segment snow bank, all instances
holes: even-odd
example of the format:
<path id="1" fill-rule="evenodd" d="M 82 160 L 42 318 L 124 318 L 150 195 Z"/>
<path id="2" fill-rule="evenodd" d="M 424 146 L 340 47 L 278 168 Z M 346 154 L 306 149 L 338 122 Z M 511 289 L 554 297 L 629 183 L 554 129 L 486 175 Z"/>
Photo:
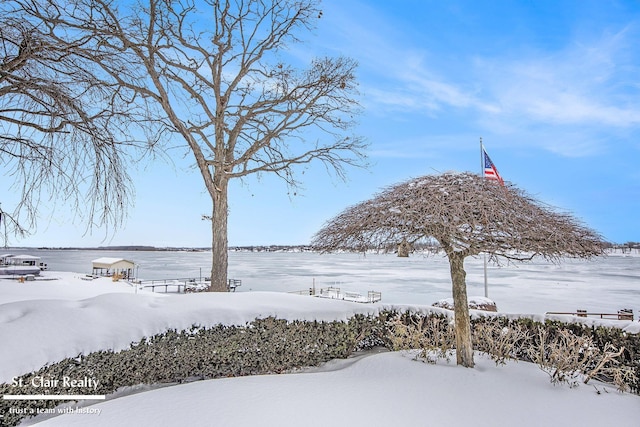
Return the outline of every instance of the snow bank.
<path id="1" fill-rule="evenodd" d="M 485 421 L 493 425 L 539 426 L 634 425 L 640 417 L 638 396 L 613 392 L 597 394 L 604 386 L 597 383 L 574 390 L 551 385 L 546 374 L 531 364 L 509 362 L 507 367 L 495 367 L 494 363 L 476 355 L 477 368 L 467 369 L 449 365 L 432 366 L 413 362 L 405 353 L 389 353 L 365 358 L 331 362 L 326 365 L 326 372 L 315 371 L 298 375 L 262 376 L 205 381 L 122 397 L 85 408 L 92 410 L 53 418 L 41 424 L 48 426 L 92 425 L 96 426 L 179 425 L 279 425 L 284 426 L 313 425 L 476 425 Z M 263 292 L 176 295 L 142 292 L 124 282 L 113 282 L 109 279 L 84 280 L 82 275 L 60 272 L 58 280 L 19 284 L 14 281 L 0 279 L 0 383 L 10 381 L 12 377 L 36 370 L 49 363 L 99 350 L 120 350 L 141 339 L 172 329 L 187 329 L 192 326 L 243 325 L 257 318 L 272 317 L 290 320 L 346 320 L 356 314 L 376 314 L 383 310 L 445 313 L 451 315 L 451 311 L 420 304 L 364 304 L 283 293 Z M 629 332 L 640 332 L 640 323 L 553 315 L 556 320 L 579 322 L 591 326 L 617 326 Z M 472 311 L 472 316 L 505 316 L 516 318 L 524 315 Z M 544 315 L 527 315 L 535 320 L 544 321 Z M 465 411 L 459 412 L 458 401 L 465 401 Z M 25 421 L 30 425 L 41 419 Z"/>
<path id="2" fill-rule="evenodd" d="M 14 376 L 33 371 L 47 364 L 83 353 L 111 349 L 115 351 L 125 349 L 133 342 L 172 329 L 187 329 L 194 325 L 206 327 L 219 324 L 234 325 L 244 325 L 257 318 L 273 317 L 290 320 L 330 321 L 346 320 L 356 314 L 377 313 L 381 306 L 369 305 L 280 293 L 252 292 L 248 293 L 209 293 L 178 295 L 148 294 L 106 294 L 79 301 L 59 300 L 35 300 L 10 303 L 0 306 L 0 342 L 7 343 L 0 348 L 0 382 L 6 382 Z"/>
<path id="3" fill-rule="evenodd" d="M 38 369 L 43 366 L 66 358 L 101 350 L 124 350 L 132 343 L 170 329 L 183 330 L 193 325 L 207 327 L 220 324 L 231 325 L 244 325 L 258 318 L 274 317 L 289 320 L 326 321 L 345 321 L 357 314 L 376 315 L 382 310 L 409 311 L 420 313 L 436 312 L 451 315 L 450 311 L 429 306 L 382 304 L 362 304 L 344 301 L 281 293 L 263 292 L 248 292 L 244 293 L 206 293 L 181 295 L 116 293 L 101 295 L 83 300 L 34 300 L 17 302 L 0 305 L 0 342 L 7 343 L 0 348 L 0 382 L 7 382 L 14 376 L 24 374 Z M 639 322 L 608 321 L 560 316 L 564 320 L 579 321 L 589 325 L 603 324 L 619 327 L 629 332 L 640 329 Z M 492 315 L 485 312 L 471 311 L 474 316 Z"/>
<path id="4" fill-rule="evenodd" d="M 498 367 L 490 360 L 477 356 L 475 369 L 469 369 L 449 364 L 429 365 L 414 361 L 410 353 L 394 352 L 327 364 L 325 370 L 295 374 L 269 375 L 210 380 L 159 389 L 116 399 L 90 406 L 95 415 L 83 414 L 64 415 L 39 423 L 43 427 L 63 426 L 67 427 L 91 425 L 95 427 L 157 425 L 182 426 L 278 426 L 282 427 L 315 426 L 479 426 L 483 425 L 528 427 L 549 426 L 577 427 L 592 426 L 633 426 L 640 417 L 639 396 L 608 391 L 600 384 L 573 388 L 551 386 L 547 376 L 533 364 L 509 362 L 503 367 Z"/>

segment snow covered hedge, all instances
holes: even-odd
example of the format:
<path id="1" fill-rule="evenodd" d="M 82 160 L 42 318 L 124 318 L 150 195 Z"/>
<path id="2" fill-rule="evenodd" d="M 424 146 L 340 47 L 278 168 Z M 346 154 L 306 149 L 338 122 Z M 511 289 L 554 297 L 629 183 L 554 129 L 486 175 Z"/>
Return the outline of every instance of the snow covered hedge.
<path id="1" fill-rule="evenodd" d="M 346 358 L 358 349 L 384 346 L 390 349 L 419 348 L 424 337 L 432 340 L 443 354 L 450 350 L 455 342 L 451 336 L 450 318 L 441 313 L 396 312 L 387 310 L 375 315 L 356 314 L 347 321 L 289 321 L 272 317 L 257 319 L 243 326 L 221 325 L 210 327 L 195 327 L 181 331 L 171 330 L 131 344 L 129 348 L 119 352 L 101 351 L 66 359 L 17 378 L 24 386 L 20 388 L 20 394 L 42 394 L 42 387 L 31 387 L 32 381 L 52 380 L 66 377 L 78 379 L 87 378 L 94 380 L 83 388 L 59 386 L 47 388 L 47 392 L 54 394 L 111 394 L 122 388 L 144 384 L 169 384 L 224 377 L 287 372 L 301 367 L 314 366 L 335 358 Z M 626 333 L 617 329 L 547 321 L 543 324 L 529 319 L 512 319 L 493 315 L 473 317 L 476 350 L 486 351 L 492 347 L 498 363 L 500 357 L 531 360 L 527 349 L 535 345 L 541 329 L 550 337 L 566 334 L 589 337 L 594 345 L 603 349 L 609 344 L 625 350 L 619 359 L 621 363 L 635 372 L 634 382 L 628 385 L 633 392 L 640 393 L 640 335 Z M 25 401 L 21 412 L 9 411 L 10 401 L 2 400 L 0 406 L 4 425 L 16 425 L 24 418 L 59 404 L 51 401 Z M 9 383 L 0 385 L 0 394 L 15 394 L 15 385 Z M 409 335 L 416 325 L 420 325 L 418 334 Z M 526 340 L 521 333 L 509 335 L 509 330 L 525 332 Z"/>
<path id="2" fill-rule="evenodd" d="M 587 326 L 583 324 L 546 320 L 544 327 L 551 339 L 557 339 L 562 333 L 584 339 L 602 353 L 619 351 L 620 355 L 612 365 L 617 365 L 623 368 L 630 368 L 632 376 L 623 381 L 633 393 L 640 394 L 640 334 L 631 334 L 616 328 L 601 326 Z M 519 319 L 517 323 L 527 326 L 534 334 L 539 324 L 527 319 Z M 619 379 L 611 377 L 609 372 L 605 371 L 602 375 L 595 377 L 606 382 L 615 382 Z M 540 334 L 534 340 L 540 340 Z"/>
<path id="3" fill-rule="evenodd" d="M 547 319 L 543 323 L 527 318 L 516 318 L 497 315 L 477 315 L 471 319 L 474 349 L 488 354 L 498 364 L 503 364 L 506 359 L 529 361 L 536 364 L 549 375 L 552 383 L 566 383 L 572 386 L 595 379 L 614 384 L 622 391 L 630 391 L 640 394 L 640 334 L 632 334 L 612 327 L 569 323 Z M 411 312 L 386 312 L 386 323 L 388 329 L 383 336 L 389 348 L 396 350 L 407 349 L 421 349 L 419 357 L 428 362 L 434 363 L 439 359 L 451 360 L 455 343 L 454 329 L 450 317 L 437 314 L 425 315 Z"/>
<path id="4" fill-rule="evenodd" d="M 286 372 L 300 367 L 313 366 L 335 358 L 345 358 L 358 349 L 380 344 L 371 328 L 377 322 L 362 315 L 356 315 L 347 322 L 288 321 L 271 317 L 255 320 L 245 326 L 233 326 L 221 325 L 209 328 L 193 327 L 189 330 L 181 331 L 171 330 L 132 344 L 130 348 L 119 352 L 101 351 L 67 359 L 14 379 L 21 384 L 20 394 L 42 394 L 42 381 L 58 381 L 55 387 L 46 387 L 47 392 L 53 394 L 110 394 L 124 387 L 145 384 L 167 384 L 214 378 Z M 8 409 L 16 403 L 0 399 L 0 413 L 4 414 L 3 425 L 17 425 L 22 418 L 39 413 L 60 403 L 49 401 L 26 401 L 19 414 Z M 89 379 L 86 387 L 65 387 L 60 378 Z M 1 384 L 0 394 L 15 394 L 15 384 Z"/>

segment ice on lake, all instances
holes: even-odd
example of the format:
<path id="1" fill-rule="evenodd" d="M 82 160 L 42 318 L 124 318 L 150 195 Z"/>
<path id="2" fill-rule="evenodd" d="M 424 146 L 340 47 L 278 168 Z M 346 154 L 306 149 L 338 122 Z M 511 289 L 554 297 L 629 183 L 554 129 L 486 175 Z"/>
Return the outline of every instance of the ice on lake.
<path id="1" fill-rule="evenodd" d="M 316 291 L 330 287 L 339 288 L 343 292 L 354 292 L 366 295 L 368 291 L 381 291 L 383 303 L 431 305 L 438 300 L 451 297 L 451 287 L 448 261 L 444 255 L 413 254 L 408 258 L 400 258 L 392 254 L 322 254 L 307 252 L 231 252 L 229 254 L 229 277 L 243 280 L 237 292 L 266 291 L 289 292 L 307 291 L 315 286 Z M 571 312 L 580 309 L 596 312 L 614 313 L 623 308 L 631 308 L 637 317 L 640 309 L 640 253 L 622 254 L 620 252 L 591 260 L 565 260 L 558 264 L 537 260 L 527 263 L 498 266 L 489 264 L 487 268 L 488 296 L 496 302 L 499 311 L 509 313 Z M 91 260 L 104 256 L 122 257 L 136 262 L 136 274 L 143 279 L 164 279 L 209 277 L 211 252 L 153 251 L 30 250 L 29 253 L 42 257 L 52 270 L 86 273 L 91 272 Z M 484 296 L 484 258 L 476 257 L 465 260 L 468 296 Z"/>

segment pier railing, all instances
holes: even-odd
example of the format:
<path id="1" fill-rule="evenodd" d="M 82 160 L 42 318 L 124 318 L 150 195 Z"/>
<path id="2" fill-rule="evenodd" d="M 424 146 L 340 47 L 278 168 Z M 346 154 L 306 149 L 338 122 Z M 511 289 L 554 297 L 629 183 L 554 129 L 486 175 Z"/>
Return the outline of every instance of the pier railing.
<path id="1" fill-rule="evenodd" d="M 141 280 L 136 283 L 144 289 L 150 288 L 152 292 L 156 292 L 156 288 L 167 293 L 171 290 L 178 293 L 185 293 L 192 289 L 196 290 L 208 288 L 210 284 L 210 278 L 172 278 L 168 279 L 163 279 Z M 228 279 L 227 289 L 234 293 L 237 287 L 241 286 L 242 282 L 240 279 Z"/>
<path id="2" fill-rule="evenodd" d="M 382 293 L 377 291 L 368 291 L 367 297 L 365 298 L 359 293 L 346 291 L 341 293 L 341 289 L 336 287 L 331 287 L 318 289 L 314 288 L 308 288 L 308 290 L 290 291 L 287 293 L 302 295 L 307 295 L 333 299 L 337 299 L 356 302 L 369 303 L 373 303 L 381 301 L 382 297 Z"/>
<path id="3" fill-rule="evenodd" d="M 598 317 L 601 319 L 607 319 L 628 320 L 633 321 L 634 319 L 633 309 L 621 309 L 616 313 L 603 313 L 587 312 L 587 310 L 579 309 L 574 312 L 548 312 L 545 314 L 552 315 L 572 315 L 580 317 Z"/>

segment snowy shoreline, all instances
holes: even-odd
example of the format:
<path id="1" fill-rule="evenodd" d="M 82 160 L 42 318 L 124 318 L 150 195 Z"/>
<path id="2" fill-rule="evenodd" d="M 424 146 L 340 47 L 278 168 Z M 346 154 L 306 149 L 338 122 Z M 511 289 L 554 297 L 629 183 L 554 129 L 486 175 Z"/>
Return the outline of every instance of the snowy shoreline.
<path id="1" fill-rule="evenodd" d="M 192 326 L 211 327 L 219 324 L 232 325 L 244 325 L 258 318 L 273 317 L 290 320 L 345 321 L 356 314 L 375 315 L 384 310 L 404 312 L 409 311 L 422 313 L 433 312 L 451 315 L 450 311 L 426 305 L 414 304 L 389 304 L 385 303 L 365 304 L 275 292 L 247 292 L 225 293 L 168 294 L 137 291 L 135 287 L 124 281 L 114 282 L 109 278 L 100 278 L 87 282 L 79 274 L 62 272 L 47 272 L 50 277 L 59 277 L 53 281 L 37 281 L 26 284 L 14 281 L 0 280 L 0 290 L 13 286 L 24 292 L 28 298 L 21 301 L 12 301 L 0 305 L 0 342 L 15 344 L 0 347 L 0 382 L 6 382 L 16 375 L 21 375 L 62 359 L 101 350 L 119 351 L 128 348 L 131 343 L 172 329 L 183 330 Z M 556 315 L 491 313 L 472 310 L 473 316 L 486 316 L 527 317 L 541 322 L 547 319 L 578 323 L 588 326 L 605 326 L 618 328 L 628 333 L 640 333 L 640 322 L 623 321 Z M 73 296 L 73 299 L 31 299 L 40 286 L 51 287 L 62 295 Z"/>
<path id="2" fill-rule="evenodd" d="M 611 423 L 631 427 L 640 417 L 639 396 L 614 392 L 612 387 L 595 382 L 577 389 L 553 386 L 545 373 L 529 362 L 511 362 L 500 368 L 480 354 L 476 356 L 476 368 L 468 369 L 441 362 L 434 366 L 414 361 L 410 352 L 390 352 L 345 361 L 332 361 L 320 367 L 294 374 L 268 375 L 210 380 L 152 389 L 132 394 L 119 390 L 100 403 L 85 401 L 63 405 L 68 411 L 46 413 L 24 420 L 22 425 L 63 426 L 94 426 L 183 425 L 203 426 L 218 425 L 250 426 L 254 425 L 305 426 L 346 425 L 356 426 L 389 425 L 487 425 L 477 421 L 472 413 L 491 413 L 489 420 L 492 426 L 519 425 L 523 427 L 537 427 L 541 422 L 569 426 Z M 172 329 L 189 329 L 192 325 L 211 326 L 219 324 L 244 325 L 256 319 L 270 316 L 290 320 L 345 320 L 356 314 L 374 314 L 386 309 L 446 313 L 451 312 L 424 304 L 358 303 L 277 292 L 256 291 L 219 294 L 156 294 L 141 290 L 123 281 L 115 282 L 108 278 L 89 280 L 83 274 L 47 271 L 42 280 L 21 283 L 8 279 L 0 280 L 0 341 L 6 344 L 0 347 L 0 382 L 9 382 L 13 377 L 34 371 L 49 363 L 99 350 L 122 350 L 143 338 Z M 640 333 L 640 322 L 605 320 L 564 316 L 552 316 L 560 320 L 623 328 L 630 333 Z M 460 397 L 469 408 L 463 421 L 450 419 Z M 331 410 L 308 412 L 309 403 L 324 405 L 331 403 Z M 203 417 L 201 408 L 215 401 L 212 416 Z M 524 315 L 478 312 L 472 315 L 519 317 Z M 544 314 L 531 314 L 526 317 L 544 321 Z M 19 411 L 20 402 L 10 408 Z M 522 418 L 526 412 L 536 415 Z M 280 410 L 285 401 L 287 410 Z"/>

